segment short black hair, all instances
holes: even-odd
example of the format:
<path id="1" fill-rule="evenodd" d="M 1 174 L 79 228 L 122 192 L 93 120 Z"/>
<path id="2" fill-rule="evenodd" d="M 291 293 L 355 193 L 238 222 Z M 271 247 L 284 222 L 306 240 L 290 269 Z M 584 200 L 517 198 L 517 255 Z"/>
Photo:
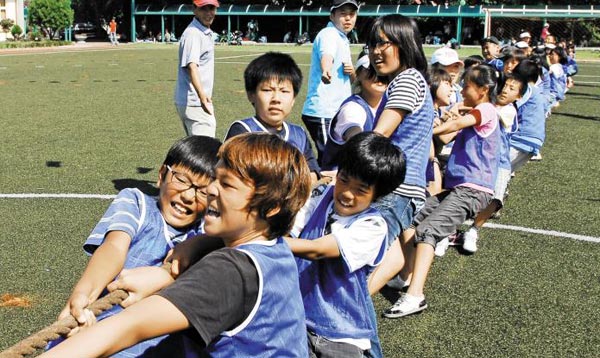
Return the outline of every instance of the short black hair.
<path id="1" fill-rule="evenodd" d="M 469 68 L 470 67 L 482 64 L 486 62 L 484 58 L 480 55 L 470 55 L 464 59 L 464 68 L 465 70 Z"/>
<path id="2" fill-rule="evenodd" d="M 174 143 L 169 150 L 162 165 L 167 165 L 172 166 L 177 165 L 182 166 L 188 169 L 193 173 L 199 175 L 213 177 L 215 176 L 215 170 L 218 160 L 218 152 L 221 145 L 220 141 L 214 138 L 206 136 L 192 135 L 183 138 Z"/>
<path id="3" fill-rule="evenodd" d="M 404 181 L 406 170 L 406 159 L 404 154 L 401 149 L 394 145 L 390 139 L 380 134 L 373 132 L 362 132 L 354 136 L 343 145 L 337 156 L 338 161 L 338 172 L 358 179 L 369 185 L 374 185 L 375 192 L 374 199 L 384 196 L 390 193 Z"/>
<path id="4" fill-rule="evenodd" d="M 513 71 L 513 74 L 522 78 L 529 83 L 531 82 L 535 83 L 542 74 L 542 69 L 541 60 L 537 57 L 531 57 L 531 58 L 523 60 L 517 65 Z"/>
<path id="5" fill-rule="evenodd" d="M 245 69 L 244 74 L 245 89 L 247 93 L 255 93 L 260 83 L 266 80 L 273 79 L 280 81 L 284 81 L 289 80 L 292 84 L 294 92 L 294 96 L 298 96 L 303 79 L 301 71 L 296 63 L 290 55 L 278 52 L 268 52 L 251 61 Z"/>
<path id="6" fill-rule="evenodd" d="M 513 80 L 518 82 L 521 84 L 521 88 L 519 92 L 520 97 L 524 96 L 527 91 L 528 85 L 526 79 L 521 76 L 518 75 L 513 73 L 509 73 L 504 75 L 503 83 L 502 87 L 498 86 L 498 90 L 497 88 L 498 93 L 501 93 L 505 84 L 507 80 Z"/>
<path id="7" fill-rule="evenodd" d="M 471 82 L 479 87 L 487 87 L 489 99 L 491 103 L 495 103 L 497 91 L 498 81 L 496 69 L 491 66 L 487 64 L 482 64 L 470 68 L 465 71 L 462 78 L 464 82 Z"/>

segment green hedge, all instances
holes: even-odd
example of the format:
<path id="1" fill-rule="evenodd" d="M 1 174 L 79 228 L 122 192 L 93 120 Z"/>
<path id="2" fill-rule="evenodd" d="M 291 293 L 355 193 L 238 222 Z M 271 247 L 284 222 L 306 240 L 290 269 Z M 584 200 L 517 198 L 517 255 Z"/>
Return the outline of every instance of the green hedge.
<path id="1" fill-rule="evenodd" d="M 44 40 L 40 41 L 12 41 L 0 42 L 0 49 L 13 48 L 19 48 L 40 47 L 50 47 L 68 45 L 72 44 L 72 42 L 68 41 Z"/>

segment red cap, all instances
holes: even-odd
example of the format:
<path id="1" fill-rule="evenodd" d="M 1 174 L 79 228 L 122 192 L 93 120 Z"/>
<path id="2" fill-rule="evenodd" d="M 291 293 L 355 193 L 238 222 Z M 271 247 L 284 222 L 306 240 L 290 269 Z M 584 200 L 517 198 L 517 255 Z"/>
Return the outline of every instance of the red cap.
<path id="1" fill-rule="evenodd" d="M 201 7 L 209 5 L 214 5 L 212 6 L 218 7 L 220 6 L 218 1 L 216 0 L 193 0 L 194 5 L 197 7 Z"/>

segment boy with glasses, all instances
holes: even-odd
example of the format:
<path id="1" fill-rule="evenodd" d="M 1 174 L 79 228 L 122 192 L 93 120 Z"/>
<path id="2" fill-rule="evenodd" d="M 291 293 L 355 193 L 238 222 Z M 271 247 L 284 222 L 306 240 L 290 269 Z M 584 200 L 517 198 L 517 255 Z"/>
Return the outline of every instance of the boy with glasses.
<path id="1" fill-rule="evenodd" d="M 169 251 L 177 244 L 195 235 L 203 232 L 203 218 L 207 203 L 206 188 L 214 176 L 220 142 L 214 138 L 202 136 L 189 136 L 178 141 L 170 149 L 159 172 L 158 182 L 159 192 L 158 198 L 150 196 L 133 187 L 121 190 L 83 245 L 84 250 L 91 258 L 88 265 L 59 316 L 59 320 L 72 314 L 81 326 L 88 326 L 96 322 L 96 318 L 89 310 L 83 309 L 104 294 L 106 286 L 125 269 L 147 266 L 160 266 Z M 117 354 L 112 357 L 143 357 L 144 351 L 159 344 L 167 336 L 162 336 L 141 343 Z M 97 319 L 102 320 L 123 310 L 117 305 L 99 315 Z M 168 353 L 176 351 L 177 339 L 171 339 Z M 62 340 L 51 342 L 49 347 L 53 347 Z"/>

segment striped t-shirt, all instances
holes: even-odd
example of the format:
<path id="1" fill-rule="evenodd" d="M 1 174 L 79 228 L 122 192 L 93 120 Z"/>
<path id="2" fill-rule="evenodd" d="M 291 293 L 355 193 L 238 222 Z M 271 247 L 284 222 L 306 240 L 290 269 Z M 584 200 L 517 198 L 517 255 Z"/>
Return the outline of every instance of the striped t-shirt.
<path id="1" fill-rule="evenodd" d="M 422 109 L 426 103 L 429 88 L 425 79 L 421 73 L 413 68 L 409 68 L 396 76 L 389 85 L 386 94 L 387 100 L 384 109 L 400 109 L 408 113 L 402 122 L 407 122 L 407 116 L 416 115 L 418 111 Z M 410 125 L 408 123 L 400 124 L 401 130 L 400 136 L 423 137 L 421 141 L 415 138 L 410 139 L 421 144 L 426 140 L 427 144 L 426 149 L 428 158 L 434 112 L 432 111 L 428 119 L 423 121 L 416 121 Z M 413 184 L 402 183 L 395 191 L 398 194 L 409 197 L 415 197 L 425 199 L 425 187 Z M 407 161 L 412 160 L 420 160 L 424 153 L 415 153 L 414 158 L 408 154 L 416 148 L 402 148 L 407 156 Z"/>

